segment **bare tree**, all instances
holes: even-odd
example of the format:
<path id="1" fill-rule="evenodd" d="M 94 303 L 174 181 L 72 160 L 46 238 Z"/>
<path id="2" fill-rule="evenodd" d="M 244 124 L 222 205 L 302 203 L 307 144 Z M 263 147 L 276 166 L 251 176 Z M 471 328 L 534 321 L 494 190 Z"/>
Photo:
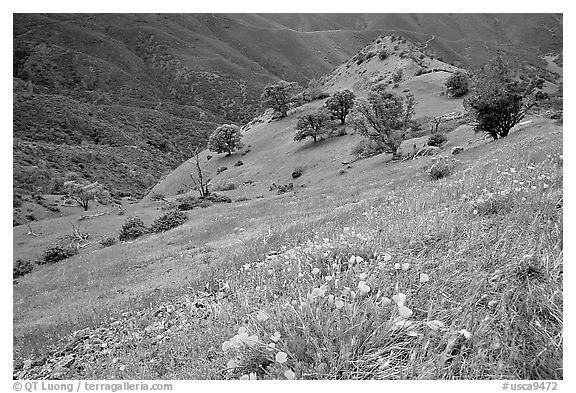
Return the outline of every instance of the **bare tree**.
<path id="1" fill-rule="evenodd" d="M 200 164 L 199 154 L 201 150 L 198 146 L 194 151 L 193 154 L 195 161 L 195 169 L 190 175 L 193 184 L 192 186 L 182 183 L 186 188 L 198 190 L 201 198 L 207 197 L 210 193 L 208 187 L 211 179 L 206 177 Z"/>

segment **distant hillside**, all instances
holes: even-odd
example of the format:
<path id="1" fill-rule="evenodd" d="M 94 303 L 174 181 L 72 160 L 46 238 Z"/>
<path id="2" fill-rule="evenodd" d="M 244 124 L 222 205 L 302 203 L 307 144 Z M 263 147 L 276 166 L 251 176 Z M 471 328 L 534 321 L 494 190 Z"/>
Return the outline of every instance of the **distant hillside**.
<path id="1" fill-rule="evenodd" d="M 280 78 L 306 85 L 307 81 L 330 73 L 379 36 L 389 34 L 400 35 L 421 46 L 423 52 L 460 67 L 474 67 L 497 53 L 504 53 L 533 72 L 544 74 L 551 83 L 557 82 L 543 57 L 561 55 L 562 35 L 562 15 L 428 14 L 216 14 L 15 14 L 13 34 L 14 120 L 14 186 L 23 193 L 55 192 L 62 175 L 68 171 L 78 171 L 87 178 L 104 182 L 115 192 L 140 196 L 163 175 L 186 159 L 197 144 L 204 144 L 207 134 L 219 124 L 226 122 L 244 124 L 261 111 L 259 99 L 263 86 Z"/>

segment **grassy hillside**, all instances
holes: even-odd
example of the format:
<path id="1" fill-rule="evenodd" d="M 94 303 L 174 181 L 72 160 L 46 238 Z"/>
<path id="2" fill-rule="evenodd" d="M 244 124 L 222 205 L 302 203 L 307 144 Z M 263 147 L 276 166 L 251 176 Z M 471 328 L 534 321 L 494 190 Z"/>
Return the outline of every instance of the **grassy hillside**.
<path id="1" fill-rule="evenodd" d="M 451 132 L 449 141 L 466 146 L 454 174 L 439 181 L 430 181 L 424 170 L 431 158 L 389 164 L 380 156 L 357 162 L 342 175 L 331 174 L 325 182 L 290 193 L 191 211 L 188 223 L 167 233 L 91 251 L 54 265 L 39 267 L 14 285 L 15 357 L 24 359 L 51 349 L 54 353 L 23 374 L 30 376 L 53 375 L 55 371 L 68 378 L 211 378 L 236 377 L 254 370 L 272 353 L 258 347 L 223 352 L 221 346 L 243 325 L 265 345 L 276 330 L 281 334 L 276 347 L 290 356 L 284 365 L 276 363 L 271 376 L 281 378 L 286 367 L 295 371 L 298 378 L 490 378 L 562 379 L 562 204 L 562 128 L 547 120 L 536 118 L 499 142 L 480 141 L 466 126 Z M 398 326 L 398 308 L 381 299 L 403 293 L 413 314 Z M 90 221 L 92 233 L 118 228 L 123 216 L 105 216 Z M 148 224 L 158 212 L 154 202 L 129 206 L 127 214 L 141 216 Z M 68 332 L 87 327 L 65 351 L 55 351 Z M 326 296 L 306 301 L 308 294 L 323 283 L 329 283 Z M 364 280 L 371 289 L 368 296 L 352 295 L 344 286 L 357 292 L 358 280 Z M 75 365 L 56 370 L 55 364 L 70 353 L 75 353 Z M 338 322 L 342 313 L 347 314 L 354 332 L 343 332 Z M 108 342 L 110 351 L 89 352 L 77 343 L 99 346 Z M 70 223 L 54 221 L 47 233 L 64 232 Z M 240 369 L 221 373 L 236 352 Z M 15 231 L 15 241 L 42 242 Z M 344 309 L 336 309 L 329 295 L 346 302 Z M 364 261 L 346 269 L 351 256 L 360 256 Z M 260 310 L 270 319 L 255 318 Z M 420 282 L 422 272 L 430 281 Z"/>
<path id="2" fill-rule="evenodd" d="M 15 187 L 23 193 L 58 192 L 53 183 L 66 171 L 75 170 L 92 180 L 105 181 L 113 190 L 140 195 L 164 173 L 187 158 L 195 144 L 203 144 L 206 131 L 224 122 L 246 123 L 261 111 L 259 97 L 264 85 L 280 78 L 305 84 L 311 78 L 318 78 L 332 71 L 379 36 L 394 33 L 408 38 L 429 54 L 442 57 L 446 62 L 468 67 L 480 64 L 500 51 L 556 84 L 557 77 L 547 67 L 544 55 L 554 56 L 561 52 L 562 16 L 536 14 L 522 17 L 511 15 L 426 14 L 422 15 L 340 14 L 183 14 L 14 14 L 13 42 Z M 86 144 L 82 149 L 103 161 L 112 162 L 111 151 L 121 146 L 125 152 L 135 145 L 142 151 L 110 165 L 81 162 L 94 170 L 78 168 L 77 161 L 79 141 Z M 95 123 L 90 114 L 108 112 L 110 108 L 116 108 L 108 118 Z M 141 134 L 161 149 L 125 141 L 129 139 L 142 140 Z M 146 120 L 136 120 L 134 126 L 127 126 L 121 112 L 132 119 L 145 114 Z M 70 144 L 72 153 L 67 155 L 61 153 L 55 143 Z M 113 167 L 119 167 L 121 181 L 110 174 Z M 151 164 L 148 157 L 154 155 L 159 164 Z M 181 152 L 163 146 L 181 147 Z"/>

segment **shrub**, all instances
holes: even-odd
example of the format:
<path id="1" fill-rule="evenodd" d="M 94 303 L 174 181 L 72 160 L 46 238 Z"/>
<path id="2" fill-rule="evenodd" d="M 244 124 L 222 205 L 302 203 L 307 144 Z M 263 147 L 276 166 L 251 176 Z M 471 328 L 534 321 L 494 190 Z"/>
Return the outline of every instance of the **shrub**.
<path id="1" fill-rule="evenodd" d="M 363 139 L 351 149 L 351 154 L 356 157 L 368 157 L 376 155 L 382 153 L 383 149 L 375 142 L 369 139 Z"/>
<path id="2" fill-rule="evenodd" d="M 231 198 L 230 198 L 226 196 L 214 193 L 212 193 L 205 198 L 206 199 L 214 203 L 230 203 L 232 202 Z"/>
<path id="3" fill-rule="evenodd" d="M 428 167 L 427 172 L 431 180 L 438 180 L 444 178 L 448 176 L 453 172 L 458 161 L 452 158 L 452 159 L 445 157 L 439 159 L 433 160 L 431 165 Z"/>
<path id="4" fill-rule="evenodd" d="M 34 213 L 30 213 L 25 215 L 25 218 L 30 221 L 36 221 L 37 218 L 36 217 Z"/>
<path id="5" fill-rule="evenodd" d="M 238 167 L 244 165 L 243 161 L 239 160 L 235 163 L 235 165 L 233 166 Z"/>
<path id="6" fill-rule="evenodd" d="M 245 196 L 238 196 L 240 197 L 236 198 L 235 202 L 241 202 L 250 200 L 251 199 Z"/>
<path id="7" fill-rule="evenodd" d="M 495 193 L 489 192 L 484 193 L 471 203 L 471 209 L 473 214 L 481 216 L 493 215 L 505 213 L 509 213 L 514 207 L 514 201 L 511 195 L 505 191 Z"/>
<path id="8" fill-rule="evenodd" d="M 18 278 L 23 276 L 29 273 L 33 270 L 34 264 L 30 261 L 28 260 L 18 259 L 13 266 L 13 279 Z"/>
<path id="9" fill-rule="evenodd" d="M 99 241 L 99 244 L 103 246 L 104 247 L 109 247 L 115 244 L 116 242 L 116 238 L 114 237 L 107 237 Z"/>
<path id="10" fill-rule="evenodd" d="M 289 192 L 293 190 L 293 183 L 288 183 L 290 184 L 282 185 L 278 186 L 277 191 L 278 194 L 281 194 Z"/>
<path id="11" fill-rule="evenodd" d="M 177 209 L 182 211 L 191 210 L 199 206 L 202 200 L 201 198 L 193 196 L 188 196 L 181 198 L 177 199 Z"/>
<path id="12" fill-rule="evenodd" d="M 70 247 L 63 247 L 59 245 L 54 245 L 43 251 L 42 259 L 37 263 L 42 264 L 50 264 L 55 263 L 68 258 L 76 254 L 78 249 Z"/>
<path id="13" fill-rule="evenodd" d="M 392 81 L 396 84 L 397 84 L 402 80 L 403 76 L 403 71 L 402 69 L 398 69 L 395 73 L 393 73 L 392 77 Z"/>
<path id="14" fill-rule="evenodd" d="M 165 195 L 160 193 L 153 192 L 151 198 L 152 201 L 160 201 L 165 200 Z"/>
<path id="15" fill-rule="evenodd" d="M 131 217 L 127 218 L 120 231 L 118 238 L 121 241 L 132 240 L 137 238 L 149 232 L 141 219 L 137 217 Z"/>
<path id="16" fill-rule="evenodd" d="M 381 49 L 378 53 L 378 58 L 381 60 L 385 60 L 389 55 L 386 49 Z"/>
<path id="17" fill-rule="evenodd" d="M 156 219 L 151 226 L 151 231 L 157 233 L 166 231 L 177 227 L 183 224 L 188 218 L 186 214 L 180 211 L 170 211 Z"/>
<path id="18" fill-rule="evenodd" d="M 223 166 L 217 169 L 217 175 L 218 175 L 223 172 L 227 170 L 228 168 L 225 166 Z"/>
<path id="19" fill-rule="evenodd" d="M 468 92 L 469 88 L 469 77 L 465 72 L 459 71 L 454 73 L 447 79 L 445 84 L 446 88 L 446 92 L 449 96 L 454 97 L 460 97 L 464 95 Z"/>
<path id="20" fill-rule="evenodd" d="M 233 183 L 226 183 L 216 187 L 214 187 L 215 192 L 216 191 L 227 191 L 234 190 L 236 189 L 236 185 Z"/>
<path id="21" fill-rule="evenodd" d="M 291 175 L 292 178 L 295 179 L 300 177 L 303 173 L 303 167 L 299 167 L 295 168 Z"/>
<path id="22" fill-rule="evenodd" d="M 442 133 L 437 133 L 430 136 L 427 141 L 427 145 L 430 146 L 435 146 L 439 147 L 446 143 L 447 139 L 446 135 Z"/>

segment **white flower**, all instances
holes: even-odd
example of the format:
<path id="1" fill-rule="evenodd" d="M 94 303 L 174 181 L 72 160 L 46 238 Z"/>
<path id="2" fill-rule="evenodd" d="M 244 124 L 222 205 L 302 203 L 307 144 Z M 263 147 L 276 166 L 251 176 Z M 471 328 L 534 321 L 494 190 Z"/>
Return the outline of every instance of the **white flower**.
<path id="1" fill-rule="evenodd" d="M 320 269 L 316 268 L 315 267 L 312 271 L 312 274 L 315 275 L 319 273 L 320 271 Z"/>
<path id="2" fill-rule="evenodd" d="M 349 259 L 348 264 L 354 264 L 356 259 L 354 255 L 352 255 Z"/>
<path id="3" fill-rule="evenodd" d="M 233 345 L 232 344 L 230 341 L 225 341 L 222 345 L 222 350 L 225 352 L 231 348 L 232 348 Z"/>
<path id="4" fill-rule="evenodd" d="M 403 306 L 399 306 L 398 309 L 400 316 L 405 319 L 409 318 L 412 314 L 412 310 L 402 305 Z"/>
<path id="5" fill-rule="evenodd" d="M 467 339 L 470 339 L 471 337 L 471 333 L 465 329 L 461 329 L 461 330 L 457 332 L 462 335 Z"/>
<path id="6" fill-rule="evenodd" d="M 403 263 L 402 265 L 402 269 L 404 270 L 408 270 L 410 266 L 410 264 L 408 263 Z"/>
<path id="7" fill-rule="evenodd" d="M 360 263 L 364 261 L 365 260 L 361 257 L 360 256 L 356 256 L 355 261 L 356 259 L 356 263 Z"/>
<path id="8" fill-rule="evenodd" d="M 236 368 L 238 366 L 236 362 L 232 359 L 227 362 L 227 368 L 231 369 L 232 368 Z"/>
<path id="9" fill-rule="evenodd" d="M 367 276 L 367 274 L 365 273 L 361 273 L 359 276 L 359 277 L 361 280 L 365 280 Z"/>
<path id="10" fill-rule="evenodd" d="M 278 363 L 285 363 L 287 360 L 287 354 L 284 352 L 281 351 L 276 354 L 275 359 Z"/>
<path id="11" fill-rule="evenodd" d="M 358 285 L 359 294 L 362 295 L 369 293 L 371 288 L 367 285 L 365 281 L 360 281 Z"/>
<path id="12" fill-rule="evenodd" d="M 425 283 L 429 281 L 429 277 L 428 275 L 424 273 L 420 273 L 420 281 L 421 283 Z"/>
<path id="13" fill-rule="evenodd" d="M 284 376 L 289 380 L 294 380 L 296 376 L 294 372 L 292 370 L 288 369 L 284 372 Z"/>
<path id="14" fill-rule="evenodd" d="M 242 328 L 241 326 L 238 330 L 238 333 L 239 335 L 247 333 L 247 329 L 246 328 L 242 326 Z"/>
<path id="15" fill-rule="evenodd" d="M 401 269 L 401 267 L 400 263 L 395 263 L 394 266 L 395 269 L 397 270 Z"/>
<path id="16" fill-rule="evenodd" d="M 261 311 L 259 311 L 256 316 L 256 318 L 259 322 L 263 322 L 269 319 L 269 317 L 265 312 Z"/>
<path id="17" fill-rule="evenodd" d="M 386 253 L 384 253 L 382 257 L 385 262 L 386 260 L 386 262 L 391 260 L 392 258 L 392 256 L 390 254 Z"/>
<path id="18" fill-rule="evenodd" d="M 329 275 L 330 276 L 326 276 L 325 279 L 325 281 L 328 282 L 332 280 L 333 278 L 333 277 Z"/>
<path id="19" fill-rule="evenodd" d="M 386 297 L 383 297 L 380 301 L 380 305 L 384 307 L 389 306 L 391 303 L 392 302 L 390 298 Z"/>
<path id="20" fill-rule="evenodd" d="M 398 293 L 398 294 L 393 296 L 392 298 L 394 301 L 399 307 L 404 305 L 404 304 L 406 300 L 406 295 L 402 293 Z"/>
<path id="21" fill-rule="evenodd" d="M 271 337 L 270 335 L 270 339 L 275 342 L 276 342 L 281 338 L 281 334 L 279 332 L 275 332 Z"/>
<path id="22" fill-rule="evenodd" d="M 341 300 L 339 299 L 335 301 L 335 306 L 337 309 L 341 309 L 344 305 L 344 302 Z"/>

